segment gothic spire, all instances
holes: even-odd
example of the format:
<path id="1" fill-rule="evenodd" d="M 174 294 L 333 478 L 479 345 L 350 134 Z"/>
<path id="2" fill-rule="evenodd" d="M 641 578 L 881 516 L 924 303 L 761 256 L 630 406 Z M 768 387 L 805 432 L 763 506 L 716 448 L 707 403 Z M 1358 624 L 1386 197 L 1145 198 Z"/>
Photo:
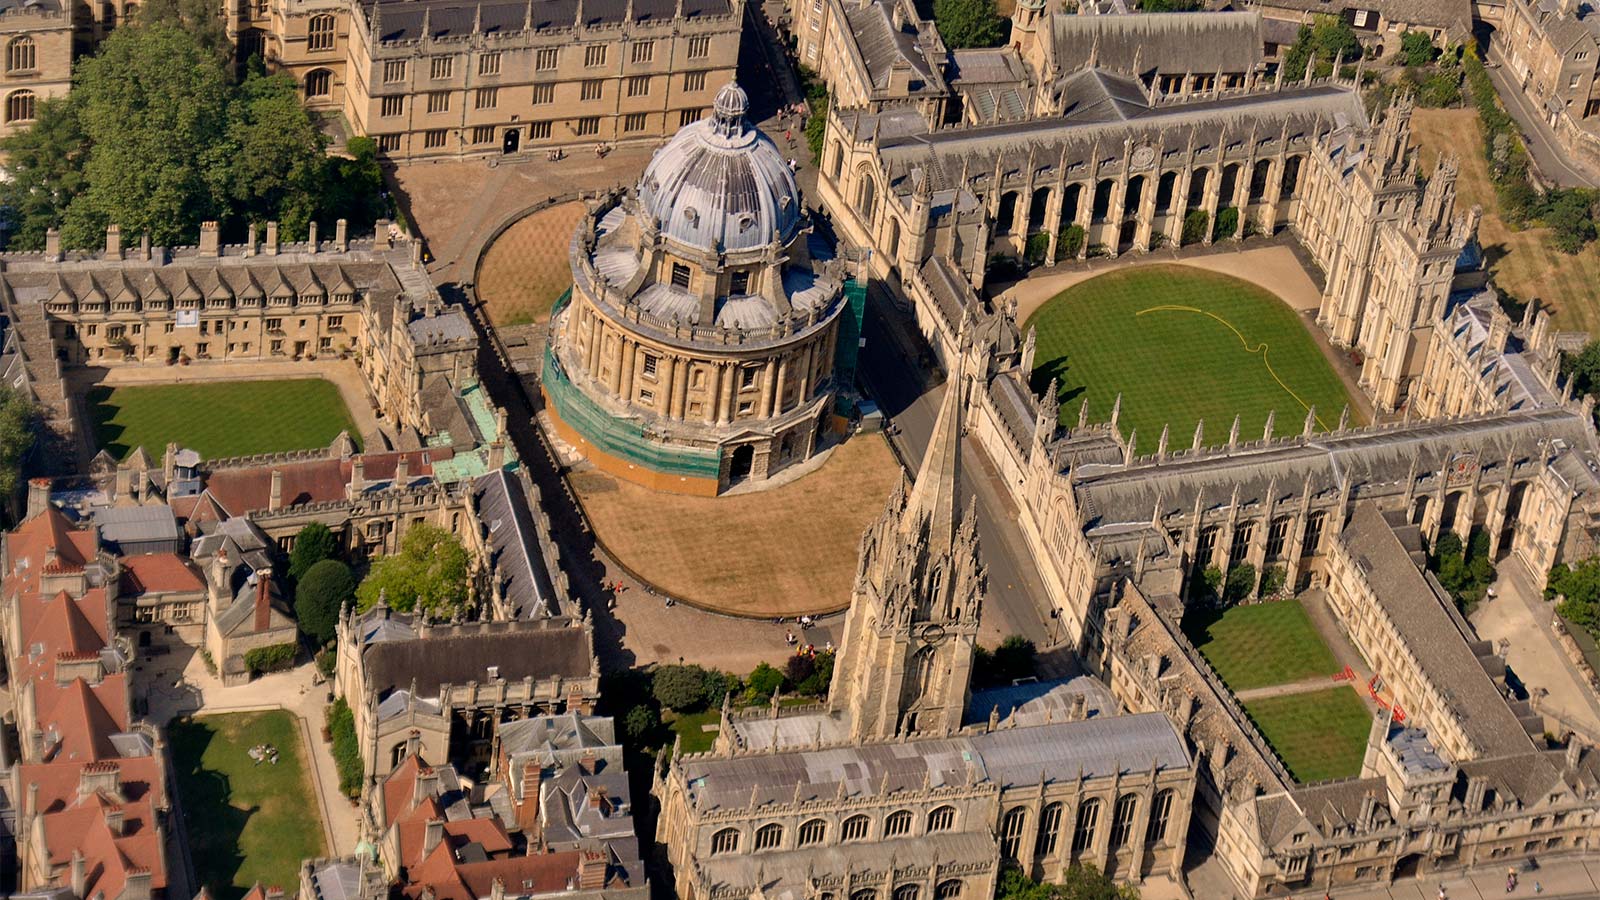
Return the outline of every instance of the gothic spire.
<path id="1" fill-rule="evenodd" d="M 929 444 L 914 482 L 901 525 L 903 531 L 913 530 L 924 517 L 928 522 L 928 537 L 948 546 L 955 533 L 958 471 L 963 381 L 958 364 L 953 377 L 946 384 L 945 393 Z"/>

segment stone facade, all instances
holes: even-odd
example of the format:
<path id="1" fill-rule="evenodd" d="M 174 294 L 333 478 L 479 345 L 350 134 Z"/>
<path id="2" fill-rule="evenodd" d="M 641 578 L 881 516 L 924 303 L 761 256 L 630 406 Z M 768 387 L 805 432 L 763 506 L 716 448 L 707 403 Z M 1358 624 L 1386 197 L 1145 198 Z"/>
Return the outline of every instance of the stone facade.
<path id="1" fill-rule="evenodd" d="M 1502 20 L 1489 47 L 1493 57 L 1505 66 L 1508 79 L 1522 90 L 1529 105 L 1550 125 L 1564 149 L 1593 164 L 1600 163 L 1600 23 L 1579 0 L 1506 0 Z"/>
<path id="2" fill-rule="evenodd" d="M 13 1 L 0 7 L 0 40 L 5 55 L 0 61 L 0 99 L 5 104 L 0 109 L 0 134 L 9 134 L 26 127 L 35 119 L 38 104 L 48 98 L 64 95 L 69 88 L 73 55 L 74 28 L 72 12 L 57 0 L 42 0 L 36 4 Z"/>
<path id="3" fill-rule="evenodd" d="M 718 94 L 716 120 L 688 126 L 654 158 L 635 190 L 604 194 L 583 219 L 572 242 L 573 299 L 551 318 L 552 347 L 543 384 L 558 434 L 612 474 L 682 492 L 713 494 L 741 481 L 763 481 L 786 465 L 807 459 L 819 449 L 836 393 L 832 379 L 842 319 L 851 315 L 845 294 L 846 266 L 806 220 L 798 185 L 774 144 L 745 121 L 746 95 L 734 84 Z"/>
<path id="4" fill-rule="evenodd" d="M 827 705 L 746 710 L 736 713 L 725 705 L 716 748 L 702 755 L 673 755 L 653 787 L 662 804 L 656 832 L 673 866 L 678 896 L 739 899 L 751 897 L 972 900 L 992 896 L 1002 866 L 1014 862 L 1030 876 L 1058 880 L 1072 863 L 1093 863 L 1122 881 L 1180 872 L 1195 781 L 1190 756 L 1164 715 L 1119 715 L 1105 689 L 1089 678 L 969 692 L 973 648 L 987 585 L 977 546 L 975 509 L 960 513 L 956 482 L 968 378 L 958 369 L 950 380 L 927 454 L 914 481 L 901 488 L 863 539 L 860 567 Z"/>

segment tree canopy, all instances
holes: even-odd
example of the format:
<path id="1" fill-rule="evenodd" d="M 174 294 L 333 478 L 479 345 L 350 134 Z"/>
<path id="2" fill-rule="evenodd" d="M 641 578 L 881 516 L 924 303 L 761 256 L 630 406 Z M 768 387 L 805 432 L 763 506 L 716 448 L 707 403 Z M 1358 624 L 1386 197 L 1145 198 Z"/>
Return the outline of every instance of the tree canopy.
<path id="1" fill-rule="evenodd" d="M 1302 25 L 1293 44 L 1280 64 L 1285 79 L 1291 81 L 1303 78 L 1313 55 L 1317 61 L 1314 71 L 1315 77 L 1326 77 L 1332 73 L 1334 62 L 1344 60 L 1355 61 L 1361 53 L 1361 46 L 1350 24 L 1341 18 L 1329 15 L 1317 15 L 1311 25 Z"/>
<path id="2" fill-rule="evenodd" d="M 295 612 L 299 629 L 314 646 L 325 645 L 334 638 L 339 615 L 344 605 L 354 600 L 357 583 L 353 573 L 348 566 L 338 560 L 324 559 L 307 568 L 295 587 Z"/>
<path id="3" fill-rule="evenodd" d="M 1072 864 L 1066 871 L 1061 883 L 1056 884 L 1036 882 L 1014 867 L 1007 868 L 1001 875 L 996 892 L 996 900 L 1139 900 L 1140 892 L 1132 885 L 1118 885 L 1109 877 L 1092 864 Z"/>
<path id="4" fill-rule="evenodd" d="M 999 46 L 1005 42 L 1009 26 L 1007 20 L 1000 16 L 994 0 L 934 0 L 933 9 L 934 20 L 946 45 L 951 49 L 981 48 Z"/>
<path id="5" fill-rule="evenodd" d="M 1480 601 L 1495 578 L 1496 570 L 1489 552 L 1489 536 L 1480 529 L 1472 532 L 1464 545 L 1459 535 L 1449 532 L 1441 533 L 1429 557 L 1430 568 L 1434 571 L 1441 586 L 1449 592 L 1463 612 L 1468 612 Z"/>
<path id="6" fill-rule="evenodd" d="M 286 239 L 305 235 L 309 221 L 346 218 L 355 229 L 366 227 L 380 214 L 381 176 L 370 140 L 351 140 L 348 159 L 327 156 L 328 140 L 302 105 L 292 76 L 266 74 L 257 61 L 237 83 L 228 65 L 227 41 L 220 19 L 203 0 L 157 0 L 141 9 L 133 23 L 114 31 L 75 70 L 73 88 L 67 95 L 38 103 L 35 126 L 0 140 L 8 181 L 0 184 L 0 203 L 13 212 L 8 244 L 15 249 L 39 249 L 49 227 L 59 227 L 65 248 L 100 246 L 107 226 L 117 224 L 127 236 L 147 233 L 157 246 L 195 242 L 202 221 L 218 221 L 226 232 L 240 235 L 248 222 L 280 221 Z"/>
<path id="7" fill-rule="evenodd" d="M 402 539 L 399 553 L 376 560 L 357 590 L 358 606 L 364 610 L 374 606 L 382 595 L 390 607 L 402 611 L 425 610 L 438 617 L 449 617 L 468 608 L 469 600 L 468 554 L 453 533 L 429 522 L 411 525 Z"/>
<path id="8" fill-rule="evenodd" d="M 288 573 L 291 579 L 298 581 L 317 563 L 334 557 L 336 549 L 335 537 L 325 524 L 313 522 L 303 527 L 297 534 L 289 558 Z"/>
<path id="9" fill-rule="evenodd" d="M 36 405 L 26 396 L 7 386 L 0 386 L 0 497 L 14 497 L 19 486 L 23 460 L 35 444 L 39 426 L 39 411 Z"/>

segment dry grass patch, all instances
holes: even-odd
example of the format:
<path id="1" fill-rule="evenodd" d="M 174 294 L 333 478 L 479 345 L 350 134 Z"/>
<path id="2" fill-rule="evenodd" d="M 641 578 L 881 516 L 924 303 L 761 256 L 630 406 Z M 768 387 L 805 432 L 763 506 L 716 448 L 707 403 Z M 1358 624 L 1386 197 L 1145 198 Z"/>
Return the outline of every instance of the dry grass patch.
<path id="1" fill-rule="evenodd" d="M 478 294 L 494 325 L 501 326 L 539 322 L 547 319 L 554 303 L 572 283 L 568 253 L 571 238 L 584 209 L 582 202 L 569 202 L 536 212 L 516 222 L 499 235 L 488 248 L 479 267 L 477 285 Z"/>
<path id="2" fill-rule="evenodd" d="M 667 594 L 714 611 L 754 617 L 789 616 L 830 612 L 848 606 L 862 532 L 882 510 L 902 471 L 882 438 L 861 434 L 835 449 L 820 469 L 784 486 L 720 499 L 661 493 L 591 470 L 569 476 L 600 540 L 624 565 Z"/>
<path id="3" fill-rule="evenodd" d="M 1413 137 L 1421 149 L 1419 159 L 1423 173 L 1431 173 L 1439 154 L 1446 149 L 1462 157 L 1457 186 L 1459 211 L 1479 203 L 1485 212 L 1478 234 L 1495 284 L 1521 301 L 1539 300 L 1550 308 L 1561 329 L 1600 332 L 1600 306 L 1595 297 L 1595 285 L 1600 283 L 1600 244 L 1591 244 L 1576 256 L 1562 253 L 1550 246 L 1548 230 L 1543 227 L 1514 230 L 1500 217 L 1492 183 L 1489 178 L 1476 111 L 1472 109 L 1417 109 L 1413 114 Z"/>

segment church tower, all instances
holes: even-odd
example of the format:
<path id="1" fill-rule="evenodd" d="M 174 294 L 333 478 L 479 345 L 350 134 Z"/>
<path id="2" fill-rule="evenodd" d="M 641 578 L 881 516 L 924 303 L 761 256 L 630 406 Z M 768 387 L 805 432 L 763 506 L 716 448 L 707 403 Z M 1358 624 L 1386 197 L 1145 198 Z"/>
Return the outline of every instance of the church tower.
<path id="1" fill-rule="evenodd" d="M 975 509 L 971 504 L 958 516 L 956 493 L 965 377 L 958 375 L 949 382 L 928 448 L 914 482 L 900 484 L 883 515 L 864 533 L 856 583 L 830 691 L 830 710 L 849 719 L 852 740 L 884 739 L 900 733 L 948 734 L 960 728 L 966 704 L 980 611 L 986 589 L 984 568 L 979 559 Z"/>

